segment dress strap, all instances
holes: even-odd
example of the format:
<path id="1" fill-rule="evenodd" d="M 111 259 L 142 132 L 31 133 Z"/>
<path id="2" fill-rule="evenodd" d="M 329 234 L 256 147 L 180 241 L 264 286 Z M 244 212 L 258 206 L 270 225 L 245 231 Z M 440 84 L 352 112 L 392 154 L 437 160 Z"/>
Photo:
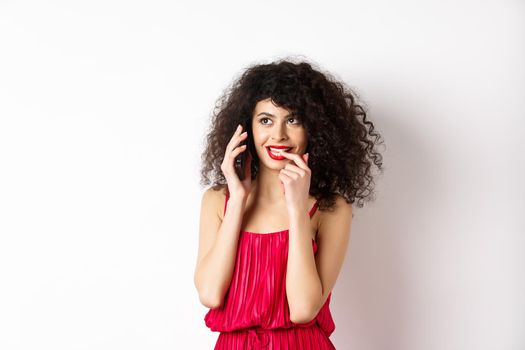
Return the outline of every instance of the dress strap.
<path id="1" fill-rule="evenodd" d="M 318 200 L 316 200 L 312 208 L 310 209 L 309 213 L 310 219 L 316 211 L 318 207 Z"/>

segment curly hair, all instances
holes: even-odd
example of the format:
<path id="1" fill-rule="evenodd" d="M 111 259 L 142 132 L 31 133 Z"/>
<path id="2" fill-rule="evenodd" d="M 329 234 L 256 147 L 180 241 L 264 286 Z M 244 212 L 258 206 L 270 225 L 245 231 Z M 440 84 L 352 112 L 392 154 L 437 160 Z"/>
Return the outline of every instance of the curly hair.
<path id="1" fill-rule="evenodd" d="M 330 73 L 322 72 L 316 65 L 303 60 L 296 63 L 288 59 L 281 59 L 268 64 L 256 64 L 249 67 L 225 90 L 216 102 L 201 159 L 201 185 L 206 186 L 211 183 L 214 189 L 220 188 L 227 183 L 220 168 L 226 147 L 239 123 L 246 127 L 249 139 L 251 134 L 251 118 L 257 102 L 270 98 L 276 105 L 284 108 L 299 116 L 307 132 L 308 144 L 306 151 L 309 155 L 308 164 L 312 173 L 309 194 L 319 201 L 319 210 L 333 210 L 337 194 L 342 195 L 348 204 L 357 201 L 357 207 L 363 207 L 363 202 L 374 198 L 374 183 L 371 168 L 374 163 L 382 174 L 382 157 L 375 146 L 384 142 L 381 137 L 374 129 L 373 123 L 367 119 L 365 110 L 356 101 L 356 94 L 347 85 L 333 77 Z M 248 148 L 253 157 L 251 166 L 252 180 L 257 176 L 259 160 L 252 141 L 247 143 Z"/>

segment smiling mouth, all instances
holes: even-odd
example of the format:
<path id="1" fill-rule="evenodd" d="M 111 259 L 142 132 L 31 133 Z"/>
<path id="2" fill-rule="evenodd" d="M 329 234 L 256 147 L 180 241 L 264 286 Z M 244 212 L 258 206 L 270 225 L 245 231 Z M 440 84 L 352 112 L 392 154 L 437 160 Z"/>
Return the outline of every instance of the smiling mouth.
<path id="1" fill-rule="evenodd" d="M 279 151 L 281 151 L 282 150 L 287 152 L 291 150 L 294 147 L 284 148 L 284 149 L 282 148 L 280 149 L 267 146 L 266 148 L 270 154 L 274 155 L 275 156 L 279 157 Z"/>
<path id="2" fill-rule="evenodd" d="M 270 147 L 266 147 L 269 157 L 274 160 L 286 160 L 287 158 L 283 156 L 278 153 L 279 150 L 283 150 L 287 152 L 292 149 L 294 148 L 292 147 L 284 149 L 277 149 Z"/>

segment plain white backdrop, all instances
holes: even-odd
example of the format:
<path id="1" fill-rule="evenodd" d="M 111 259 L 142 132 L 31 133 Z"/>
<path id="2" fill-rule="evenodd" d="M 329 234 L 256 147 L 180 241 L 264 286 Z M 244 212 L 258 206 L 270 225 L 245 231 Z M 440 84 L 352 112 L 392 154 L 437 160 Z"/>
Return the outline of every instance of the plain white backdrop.
<path id="1" fill-rule="evenodd" d="M 348 254 L 333 294 L 331 307 L 337 327 L 331 338 L 338 349 L 381 350 L 518 350 L 525 349 L 525 257 L 524 192 L 525 5 L 523 1 L 267 1 L 263 2 L 83 1 L 4 1 L 0 2 L 0 349 L 13 350 L 213 349 L 217 335 L 204 326 L 205 308 L 200 303 L 192 280 L 197 251 L 200 202 L 200 156 L 211 110 L 225 87 L 249 65 L 288 56 L 305 57 L 354 87 L 385 143 L 383 177 L 377 180 L 375 201 L 355 210 Z"/>

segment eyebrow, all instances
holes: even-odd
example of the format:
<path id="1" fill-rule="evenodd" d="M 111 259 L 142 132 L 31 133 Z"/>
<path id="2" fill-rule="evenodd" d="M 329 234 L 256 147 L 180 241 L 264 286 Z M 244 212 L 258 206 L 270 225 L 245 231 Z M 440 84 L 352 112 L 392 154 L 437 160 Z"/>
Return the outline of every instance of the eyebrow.
<path id="1" fill-rule="evenodd" d="M 257 117 L 261 115 L 265 115 L 267 116 L 274 117 L 276 116 L 272 114 L 267 112 L 262 112 L 258 114 Z M 288 115 L 284 116 L 284 118 L 292 116 L 295 116 L 295 113 L 291 112 L 293 113 L 289 113 Z"/>

